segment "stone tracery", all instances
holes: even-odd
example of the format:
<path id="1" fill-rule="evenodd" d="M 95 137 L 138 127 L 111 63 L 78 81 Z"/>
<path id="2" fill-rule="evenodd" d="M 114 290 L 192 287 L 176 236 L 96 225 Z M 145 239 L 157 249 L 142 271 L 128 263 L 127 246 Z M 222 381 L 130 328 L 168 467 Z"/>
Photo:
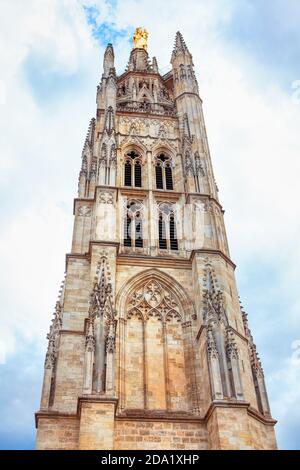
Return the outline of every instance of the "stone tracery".
<path id="1" fill-rule="evenodd" d="M 197 410 L 197 387 L 194 381 L 194 354 L 189 344 L 191 321 L 188 321 L 190 313 L 187 300 L 184 311 L 181 295 L 186 295 L 181 292 L 178 297 L 177 287 L 173 289 L 171 279 L 165 281 L 161 276 L 162 272 L 147 277 L 142 276 L 139 282 L 135 283 L 135 287 L 123 294 L 124 316 L 120 324 L 121 371 L 120 394 L 120 408 L 124 414 L 134 413 L 137 408 L 154 413 L 158 410 L 183 413 Z"/>
<path id="2" fill-rule="evenodd" d="M 127 307 L 127 318 L 137 314 L 144 320 L 146 320 L 151 316 L 156 316 L 165 322 L 173 316 L 179 321 L 182 319 L 178 303 L 173 294 L 157 280 L 153 279 L 148 282 L 134 291 L 128 300 Z"/>

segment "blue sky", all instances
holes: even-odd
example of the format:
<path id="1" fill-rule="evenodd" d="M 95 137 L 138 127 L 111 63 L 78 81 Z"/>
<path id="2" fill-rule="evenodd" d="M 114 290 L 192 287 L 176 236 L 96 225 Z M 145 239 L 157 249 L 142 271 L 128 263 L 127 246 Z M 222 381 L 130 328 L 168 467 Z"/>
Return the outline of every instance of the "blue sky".
<path id="1" fill-rule="evenodd" d="M 34 447 L 35 431 L 33 413 L 39 406 L 47 334 L 64 269 L 64 254 L 70 250 L 73 218 L 72 214 L 73 198 L 76 194 L 81 152 L 89 121 L 95 112 L 95 93 L 102 71 L 102 56 L 107 42 L 114 42 L 117 73 L 124 71 L 130 52 L 130 38 L 135 27 L 141 25 L 149 30 L 149 53 L 156 56 L 162 74 L 168 70 L 176 30 L 181 30 L 193 56 L 204 108 L 210 145 L 221 201 L 226 211 L 225 218 L 232 257 L 238 267 L 236 272 L 241 300 L 249 316 L 249 321 L 264 367 L 273 415 L 278 419 L 277 435 L 280 448 L 300 449 L 300 337 L 299 324 L 300 308 L 299 273 L 300 259 L 299 238 L 300 220 L 298 175 L 300 171 L 299 153 L 300 99 L 299 89 L 300 7 L 298 0 L 211 0 L 165 1 L 127 0 L 108 2 L 97 0 L 2 0 L 0 26 L 0 151 L 0 211 L 2 226 L 0 234 L 0 303 L 2 310 L 0 327 L 0 449 L 29 449 Z"/>

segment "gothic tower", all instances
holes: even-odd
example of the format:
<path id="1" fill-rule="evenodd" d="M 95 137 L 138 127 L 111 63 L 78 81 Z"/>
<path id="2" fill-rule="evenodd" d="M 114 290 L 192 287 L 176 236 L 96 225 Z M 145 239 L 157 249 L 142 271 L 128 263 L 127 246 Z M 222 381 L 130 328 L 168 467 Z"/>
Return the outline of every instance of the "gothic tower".
<path id="1" fill-rule="evenodd" d="M 138 27 L 126 71 L 118 77 L 114 67 L 114 52 L 111 43 L 106 47 L 101 81 L 97 89 L 97 115 L 91 121 L 83 149 L 77 197 L 74 201 L 74 227 L 71 253 L 66 255 L 66 274 L 50 329 L 40 410 L 36 413 L 37 449 L 276 449 L 273 419 L 270 413 L 263 371 L 247 321 L 247 316 L 240 305 L 234 273 L 235 267 L 229 253 L 221 205 L 213 173 L 200 97 L 192 57 L 181 34 L 177 33 L 171 60 L 172 70 L 164 75 L 160 75 L 156 58 L 150 60 L 147 51 L 147 32 Z"/>

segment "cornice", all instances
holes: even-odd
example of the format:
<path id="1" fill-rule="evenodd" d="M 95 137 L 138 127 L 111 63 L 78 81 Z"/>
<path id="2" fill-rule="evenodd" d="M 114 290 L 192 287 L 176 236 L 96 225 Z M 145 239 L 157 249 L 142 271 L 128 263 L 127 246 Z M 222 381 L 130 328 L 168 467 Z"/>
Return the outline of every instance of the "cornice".
<path id="1" fill-rule="evenodd" d="M 62 335 L 73 335 L 84 336 L 85 334 L 85 332 L 84 331 L 74 330 L 69 330 L 63 329 L 59 331 L 59 334 Z"/>
<path id="2" fill-rule="evenodd" d="M 120 244 L 119 242 L 109 241 L 101 241 L 91 240 L 89 243 L 89 250 L 88 254 L 90 257 L 91 253 L 91 248 L 96 245 L 105 247 L 115 247 L 118 254 Z"/>
<path id="3" fill-rule="evenodd" d="M 221 257 L 235 269 L 236 265 L 222 252 L 220 250 L 208 249 L 200 249 L 192 250 L 189 259 L 156 255 L 158 256 L 152 256 L 134 253 L 130 254 L 126 253 L 120 253 L 120 242 L 100 241 L 91 240 L 89 243 L 89 251 L 85 253 L 70 253 L 66 254 L 66 271 L 67 269 L 69 259 L 83 259 L 90 260 L 91 254 L 91 247 L 94 245 L 115 247 L 117 251 L 117 260 L 118 264 L 126 265 L 127 264 L 136 266 L 136 261 L 138 260 L 140 266 L 152 266 L 171 267 L 185 269 L 192 269 L 192 265 L 195 255 L 198 254 L 216 255 Z"/>
<path id="4" fill-rule="evenodd" d="M 95 196 L 92 198 L 74 198 L 73 205 L 73 215 L 75 215 L 75 208 L 77 203 L 79 202 L 92 203 L 95 201 Z"/>
<path id="5" fill-rule="evenodd" d="M 160 422 L 186 422 L 190 423 L 191 422 L 205 424 L 204 419 L 199 416 L 196 416 L 192 414 L 185 413 L 167 412 L 169 411 L 156 412 L 156 410 L 142 410 L 133 411 L 131 414 L 130 412 L 120 413 L 117 412 L 115 417 L 116 421 L 137 421 L 144 422 L 146 421 L 151 422 L 155 421 Z"/>
<path id="6" fill-rule="evenodd" d="M 160 139 L 160 138 L 156 136 L 152 136 L 149 134 L 145 135 L 139 134 L 141 135 L 137 135 L 131 136 L 131 135 L 127 133 L 123 133 L 118 131 L 116 134 L 117 137 L 137 137 L 141 139 L 150 139 L 155 141 L 159 141 Z M 174 142 L 180 143 L 180 139 L 181 140 L 179 137 L 175 137 L 171 138 L 168 137 L 166 140 L 169 142 L 176 143 Z M 147 150 L 150 151 L 152 150 Z"/>
<path id="7" fill-rule="evenodd" d="M 143 188 L 138 188 L 126 186 L 123 186 L 119 188 L 121 195 L 125 195 L 141 197 L 146 197 L 147 193 L 150 191 Z"/>
<path id="8" fill-rule="evenodd" d="M 255 409 L 251 407 L 249 402 L 233 400 L 225 400 L 223 401 L 213 401 L 210 405 L 204 417 L 204 420 L 207 424 L 212 414 L 216 409 L 221 408 L 245 409 L 248 415 L 257 420 L 261 422 L 262 424 L 273 427 L 278 422 L 271 417 L 267 417 L 263 415 Z"/>
<path id="9" fill-rule="evenodd" d="M 228 325 L 228 329 L 231 331 L 246 343 L 248 344 L 249 342 L 249 340 L 243 335 L 239 332 L 233 327 L 230 325 Z M 200 327 L 196 336 L 196 340 L 199 340 L 203 332 L 207 327 L 207 325 L 203 324 Z"/>
<path id="10" fill-rule="evenodd" d="M 138 76 L 148 77 L 159 78 L 163 84 L 165 81 L 162 76 L 158 73 L 157 72 L 139 71 L 133 71 L 127 70 L 117 78 L 117 82 L 118 84 L 122 82 L 128 75 Z"/>
<path id="11" fill-rule="evenodd" d="M 247 410 L 250 405 L 250 403 L 243 401 L 232 400 L 234 399 L 230 400 L 218 401 L 212 401 L 206 412 L 204 416 L 204 422 L 208 422 L 212 414 L 215 410 L 215 409 L 222 408 L 234 408 L 245 409 Z"/>
<path id="12" fill-rule="evenodd" d="M 166 115 L 153 113 L 141 112 L 134 111 L 116 110 L 116 115 L 121 115 L 128 116 L 139 117 L 143 116 L 147 118 L 151 118 L 151 117 L 155 118 L 164 119 L 170 119 L 175 121 L 179 120 L 177 116 Z"/>
<path id="13" fill-rule="evenodd" d="M 66 254 L 66 258 L 65 269 L 67 270 L 69 259 L 85 259 L 89 261 L 90 261 L 91 255 L 91 251 L 92 245 L 107 246 L 112 247 L 116 247 L 118 254 L 120 242 L 103 241 L 99 241 L 91 240 L 89 243 L 89 251 L 85 253 L 68 253 Z"/>
<path id="14" fill-rule="evenodd" d="M 232 260 L 226 255 L 221 251 L 219 250 L 211 249 L 207 248 L 205 249 L 198 249 L 192 250 L 190 258 L 191 262 L 193 262 L 195 255 L 199 253 L 201 254 L 205 254 L 212 255 L 212 254 L 220 256 L 229 264 L 230 264 L 235 271 L 236 267 L 236 266 Z"/>
<path id="15" fill-rule="evenodd" d="M 111 397 L 95 395 L 84 395 L 78 397 L 77 406 L 77 413 L 69 413 L 63 412 L 56 410 L 49 410 L 45 411 L 41 410 L 35 413 L 35 424 L 38 429 L 38 423 L 40 418 L 47 419 L 71 419 L 75 420 L 80 419 L 81 413 L 82 403 L 109 403 L 114 404 L 115 408 L 115 412 L 118 402 L 118 397 Z"/>
<path id="16" fill-rule="evenodd" d="M 190 197 L 197 197 L 206 198 L 213 202 L 219 207 L 223 214 L 225 211 L 222 206 L 220 202 L 215 198 L 209 194 L 205 193 L 186 192 L 185 192 L 187 200 Z"/>
<path id="17" fill-rule="evenodd" d="M 67 413 L 61 412 L 54 410 L 46 410 L 48 411 L 39 410 L 39 411 L 35 413 L 35 425 L 37 429 L 38 427 L 38 423 L 40 418 L 47 419 L 71 419 L 75 420 L 79 418 L 78 417 L 76 413 Z"/>
<path id="18" fill-rule="evenodd" d="M 274 419 L 270 416 L 271 417 L 267 417 L 258 412 L 256 409 L 250 406 L 249 406 L 247 410 L 249 416 L 253 417 L 253 418 L 257 419 L 264 424 L 270 426 L 275 426 L 277 422 L 278 421 Z"/>
<path id="19" fill-rule="evenodd" d="M 127 253 L 122 253 L 117 256 L 117 265 L 122 266 L 138 266 L 148 267 L 165 268 L 171 268 L 191 270 L 192 266 L 190 261 L 186 259 L 181 259 L 169 257 L 164 257 L 158 256 L 154 257 L 133 253 L 132 255 Z"/>
<path id="20" fill-rule="evenodd" d="M 68 263 L 70 259 L 82 259 L 89 260 L 89 253 L 83 253 L 85 254 L 77 253 L 68 253 L 66 254 L 65 265 L 65 269 L 67 272 Z"/>
<path id="21" fill-rule="evenodd" d="M 200 100 L 201 104 L 203 103 L 202 99 L 200 98 L 199 94 L 198 94 L 194 92 L 184 92 L 182 93 L 175 98 L 175 102 L 176 101 L 186 95 L 190 95 L 195 96 Z"/>
<path id="22" fill-rule="evenodd" d="M 96 201 L 96 195 L 99 190 L 108 191 L 112 190 L 117 192 L 132 191 L 149 193 L 151 191 L 154 193 L 161 194 L 163 193 L 167 195 L 185 195 L 186 199 L 193 197 L 206 198 L 215 203 L 220 209 L 223 213 L 225 212 L 220 202 L 209 194 L 205 193 L 193 193 L 184 191 L 164 190 L 159 190 L 155 188 L 140 188 L 124 186 L 115 186 L 97 185 L 95 188 L 95 192 L 94 197 L 90 198 L 74 198 L 73 209 L 73 215 L 75 215 L 75 205 L 79 202 L 92 203 Z"/>
<path id="23" fill-rule="evenodd" d="M 78 397 L 77 408 L 77 416 L 79 420 L 81 415 L 82 405 L 84 403 L 109 403 L 114 405 L 114 415 L 116 412 L 116 410 L 118 402 L 118 398 L 116 397 L 103 396 L 95 395 L 83 395 Z"/>
<path id="24" fill-rule="evenodd" d="M 244 409 L 250 417 L 259 421 L 264 425 L 273 427 L 276 425 L 277 421 L 271 417 L 266 417 L 250 406 L 249 402 L 233 400 L 213 401 L 208 408 L 204 416 L 204 417 L 193 415 L 183 415 L 175 412 L 171 414 L 166 413 L 145 412 L 143 409 L 133 413 L 124 414 L 116 412 L 118 401 L 118 397 L 110 397 L 95 395 L 84 395 L 77 398 L 77 413 L 66 413 L 55 410 L 39 411 L 35 413 L 35 424 L 37 429 L 38 427 L 39 419 L 80 419 L 82 406 L 83 403 L 109 403 L 114 405 L 115 421 L 138 421 L 181 422 L 196 422 L 204 424 L 207 424 L 214 411 L 219 408 L 234 409 Z"/>
<path id="25" fill-rule="evenodd" d="M 163 190 L 153 189 L 153 194 L 156 198 L 157 199 L 161 199 L 178 200 L 181 196 L 185 194 L 184 192 L 179 192 L 167 190 Z"/>

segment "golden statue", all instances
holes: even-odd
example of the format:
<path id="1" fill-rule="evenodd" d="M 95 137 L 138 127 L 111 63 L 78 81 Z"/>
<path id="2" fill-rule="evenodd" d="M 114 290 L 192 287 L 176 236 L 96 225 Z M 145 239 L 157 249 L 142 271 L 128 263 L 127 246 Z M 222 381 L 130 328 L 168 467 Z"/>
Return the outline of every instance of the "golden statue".
<path id="1" fill-rule="evenodd" d="M 147 46 L 148 33 L 146 29 L 142 29 L 141 27 L 137 27 L 133 37 L 133 40 L 134 48 L 142 48 L 146 50 L 147 51 L 148 44 Z"/>

